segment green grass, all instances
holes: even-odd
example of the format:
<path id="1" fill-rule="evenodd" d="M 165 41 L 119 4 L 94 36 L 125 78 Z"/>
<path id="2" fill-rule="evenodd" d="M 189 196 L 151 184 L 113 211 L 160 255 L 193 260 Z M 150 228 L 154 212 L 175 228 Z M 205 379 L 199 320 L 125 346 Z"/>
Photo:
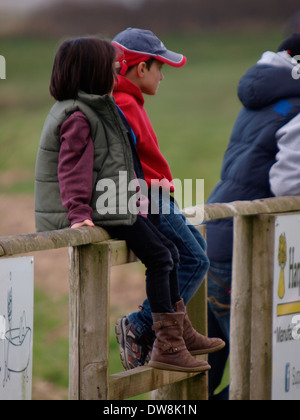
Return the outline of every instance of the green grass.
<path id="1" fill-rule="evenodd" d="M 207 197 L 218 180 L 223 155 L 227 145 L 233 124 L 241 106 L 236 95 L 238 82 L 247 68 L 255 63 L 264 50 L 275 50 L 281 39 L 281 32 L 252 32 L 250 33 L 203 33 L 164 37 L 165 44 L 171 49 L 184 53 L 188 59 L 187 66 L 181 69 L 164 67 L 165 80 L 162 82 L 158 96 L 146 98 L 146 106 L 157 134 L 162 151 L 170 163 L 174 178 L 185 179 L 205 179 L 205 197 Z M 40 135 L 46 116 L 53 102 L 48 92 L 48 88 L 54 54 L 58 45 L 57 41 L 27 38 L 1 39 L 0 55 L 6 57 L 7 69 L 7 80 L 0 80 L 0 193 L 33 193 L 34 167 Z M 68 365 L 67 296 L 55 301 L 40 291 L 36 289 L 35 302 L 34 353 L 34 377 L 49 381 L 65 389 L 68 385 Z M 112 330 L 111 339 L 111 373 L 122 370 L 118 348 Z M 4 183 L 5 174 L 15 172 L 20 175 L 11 183 Z"/>
<path id="2" fill-rule="evenodd" d="M 0 80 L 0 145 L 1 149 L 0 160 L 0 173 L 14 171 L 20 172 L 20 179 L 9 185 L 3 185 L 0 178 L 0 192 L 33 192 L 34 169 L 37 149 L 41 132 L 45 118 L 53 102 L 48 92 L 48 88 L 54 54 L 57 45 L 57 41 L 51 41 L 27 38 L 14 38 L 10 39 L 2 39 L 0 53 L 6 60 L 6 80 Z M 25 180 L 22 174 L 26 173 Z"/>
<path id="3" fill-rule="evenodd" d="M 33 377 L 56 384 L 59 388 L 67 388 L 68 386 L 68 329 L 68 297 L 62 297 L 58 299 L 53 299 L 41 291 L 36 289 L 35 291 L 34 324 L 33 371 Z"/>

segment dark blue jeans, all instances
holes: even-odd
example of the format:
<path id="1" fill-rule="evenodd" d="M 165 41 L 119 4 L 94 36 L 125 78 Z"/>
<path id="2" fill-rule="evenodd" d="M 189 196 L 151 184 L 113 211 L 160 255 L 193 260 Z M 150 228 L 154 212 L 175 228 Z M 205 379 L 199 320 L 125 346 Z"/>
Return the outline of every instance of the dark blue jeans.
<path id="1" fill-rule="evenodd" d="M 170 240 L 174 243 L 178 250 L 180 259 L 178 274 L 180 296 L 184 299 L 185 305 L 190 301 L 201 285 L 209 267 L 209 261 L 206 255 L 206 243 L 203 237 L 194 226 L 190 224 L 174 202 L 160 197 L 159 202 L 160 220 L 160 231 Z M 153 323 L 150 306 L 148 300 L 145 300 L 143 304 L 143 310 L 129 314 L 127 317 L 139 336 L 153 336 L 152 327 Z M 167 206 L 170 206 L 169 212 Z"/>
<path id="2" fill-rule="evenodd" d="M 211 337 L 218 337 L 224 340 L 227 346 L 222 350 L 216 353 L 209 355 L 208 361 L 212 368 L 209 372 L 209 394 L 212 399 L 220 399 L 227 400 L 229 397 L 229 386 L 217 396 L 213 397 L 215 391 L 220 384 L 223 376 L 226 363 L 229 355 L 230 341 L 230 315 L 231 293 L 232 263 L 230 262 L 217 262 L 211 261 L 208 276 L 208 335 Z"/>

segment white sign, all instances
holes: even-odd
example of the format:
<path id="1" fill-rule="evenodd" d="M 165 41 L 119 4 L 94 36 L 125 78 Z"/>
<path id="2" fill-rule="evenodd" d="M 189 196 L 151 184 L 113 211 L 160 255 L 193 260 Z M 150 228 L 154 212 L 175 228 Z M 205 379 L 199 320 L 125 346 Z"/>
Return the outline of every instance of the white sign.
<path id="1" fill-rule="evenodd" d="M 274 266 L 273 309 L 273 338 L 272 342 L 273 346 L 272 351 L 273 356 L 272 365 L 272 400 L 300 400 L 300 215 L 290 215 L 288 216 L 279 216 L 275 218 L 275 243 Z"/>
<path id="2" fill-rule="evenodd" d="M 31 400 L 32 378 L 32 356 L 33 334 L 33 257 L 23 257 L 21 258 L 0 259 L 0 400 Z"/>

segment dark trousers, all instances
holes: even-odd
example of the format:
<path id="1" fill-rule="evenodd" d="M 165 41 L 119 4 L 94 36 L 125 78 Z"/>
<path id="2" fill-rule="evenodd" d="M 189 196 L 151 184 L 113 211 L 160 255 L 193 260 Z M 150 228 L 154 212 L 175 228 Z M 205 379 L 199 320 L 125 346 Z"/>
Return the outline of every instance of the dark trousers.
<path id="1" fill-rule="evenodd" d="M 107 229 L 111 236 L 121 240 L 125 240 L 128 246 L 142 262 L 146 268 L 146 290 L 152 313 L 167 313 L 174 312 L 173 305 L 180 300 L 178 280 L 179 254 L 175 245 L 162 234 L 150 220 L 138 215 L 136 223 L 132 226 L 125 226 L 111 227 Z"/>

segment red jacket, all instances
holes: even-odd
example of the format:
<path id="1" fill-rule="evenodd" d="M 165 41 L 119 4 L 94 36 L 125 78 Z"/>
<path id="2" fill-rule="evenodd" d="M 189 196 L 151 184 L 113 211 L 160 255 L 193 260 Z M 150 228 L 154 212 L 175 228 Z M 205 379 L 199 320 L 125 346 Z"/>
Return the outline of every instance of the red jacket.
<path id="1" fill-rule="evenodd" d="M 149 118 L 144 107 L 144 98 L 141 90 L 134 84 L 125 77 L 118 75 L 118 79 L 115 85 L 114 92 L 116 103 L 121 109 L 125 115 L 137 139 L 137 149 L 139 157 L 141 161 L 144 173 L 145 179 L 150 188 L 151 180 L 163 181 L 164 186 L 174 192 L 173 179 L 170 168 L 166 160 L 160 151 L 156 135 L 153 129 Z"/>

